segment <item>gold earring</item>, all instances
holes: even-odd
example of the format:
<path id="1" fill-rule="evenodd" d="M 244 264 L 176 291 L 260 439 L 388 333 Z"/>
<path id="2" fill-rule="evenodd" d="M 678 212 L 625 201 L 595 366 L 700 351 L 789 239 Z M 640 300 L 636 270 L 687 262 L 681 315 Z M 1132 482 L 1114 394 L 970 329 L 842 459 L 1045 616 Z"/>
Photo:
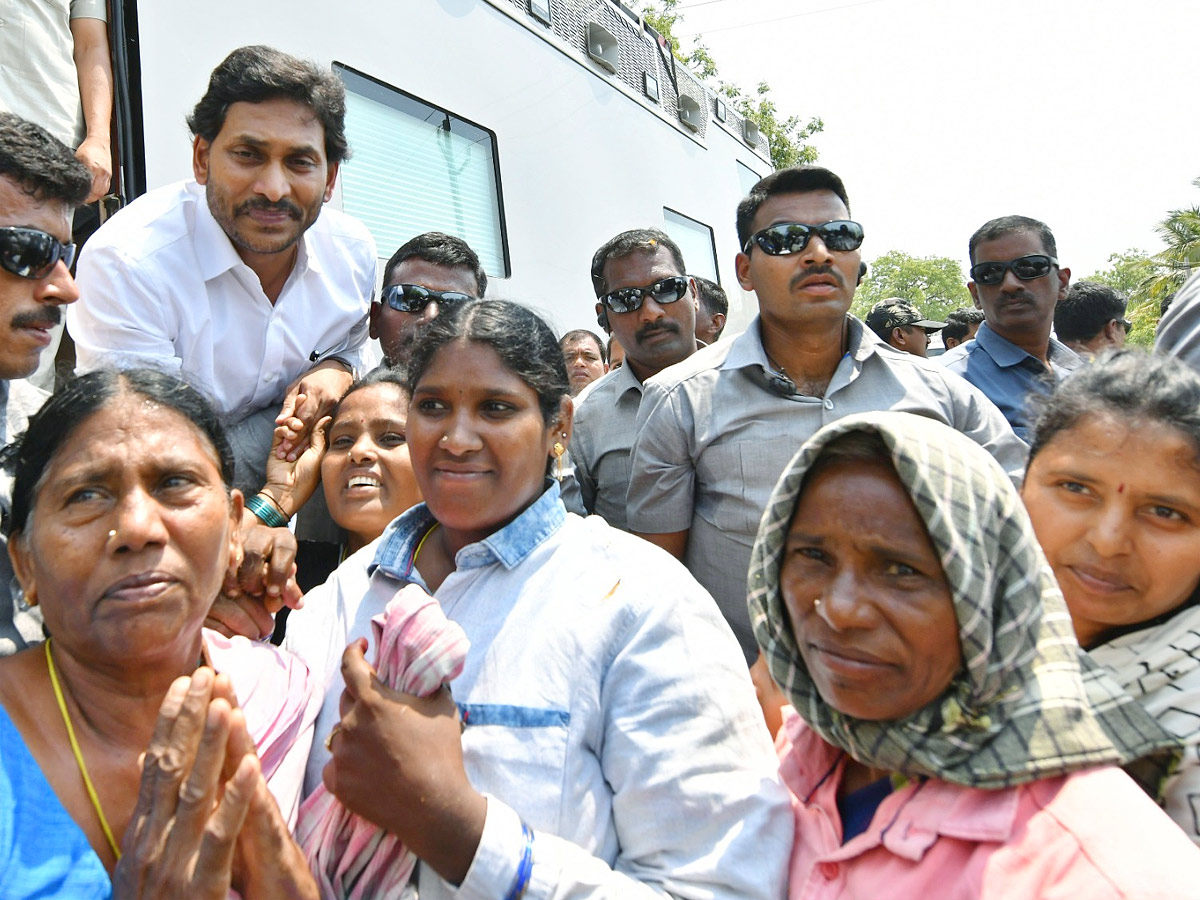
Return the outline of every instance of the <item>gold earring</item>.
<path id="1" fill-rule="evenodd" d="M 556 469 L 555 476 L 559 481 L 563 476 L 563 457 L 566 447 L 560 442 L 556 441 L 553 446 L 552 452 L 556 460 Z"/>

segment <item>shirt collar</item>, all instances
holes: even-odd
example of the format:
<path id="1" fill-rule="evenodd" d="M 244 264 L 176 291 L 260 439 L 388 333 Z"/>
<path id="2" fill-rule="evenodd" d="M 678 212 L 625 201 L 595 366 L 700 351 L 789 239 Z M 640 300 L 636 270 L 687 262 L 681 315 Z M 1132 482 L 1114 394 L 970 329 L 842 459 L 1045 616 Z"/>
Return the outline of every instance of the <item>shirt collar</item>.
<path id="1" fill-rule="evenodd" d="M 629 390 L 636 390 L 640 397 L 643 391 L 643 385 L 637 378 L 628 364 L 624 364 L 613 374 L 614 390 L 614 405 L 617 405 Z"/>
<path id="2" fill-rule="evenodd" d="M 744 331 L 734 339 L 723 363 L 721 369 L 729 370 L 757 366 L 769 373 L 772 370 L 761 340 L 761 319 L 756 315 Z"/>
<path id="3" fill-rule="evenodd" d="M 774 371 L 767 356 L 761 337 L 761 319 L 757 315 L 743 333 L 734 339 L 721 369 L 737 369 L 757 366 L 769 375 Z M 846 332 L 847 350 L 846 354 L 855 360 L 861 362 L 876 352 L 877 345 L 883 343 L 854 316 L 848 315 Z"/>
<path id="4" fill-rule="evenodd" d="M 231 240 L 213 216 L 207 201 L 206 188 L 193 182 L 191 186 L 199 192 L 195 203 L 196 209 L 193 241 L 201 276 L 206 282 L 244 263 Z M 310 270 L 321 273 L 318 256 L 311 252 L 310 241 L 311 226 L 303 232 L 299 241 L 297 257 L 290 276 L 301 275 Z"/>
<path id="5" fill-rule="evenodd" d="M 243 263 L 234 246 L 221 226 L 214 218 L 209 208 L 204 186 L 196 185 L 199 191 L 195 204 L 195 220 L 193 241 L 201 276 L 206 281 L 211 280 Z"/>
<path id="6" fill-rule="evenodd" d="M 976 333 L 976 343 L 985 350 L 998 367 L 1007 368 L 1018 365 L 1030 358 L 1040 366 L 1043 362 L 1027 353 L 1006 337 L 1002 337 L 991 330 L 986 322 L 979 322 L 979 329 Z M 1080 358 L 1065 344 L 1056 341 L 1051 336 L 1049 351 L 1046 357 L 1056 365 L 1065 368 L 1075 368 Z"/>
<path id="7" fill-rule="evenodd" d="M 459 549 L 455 559 L 456 569 L 475 568 L 497 562 L 510 570 L 521 563 L 543 542 L 560 528 L 566 519 L 566 511 L 561 501 L 558 482 L 552 482 L 542 495 L 510 523 L 482 540 Z M 412 581 L 414 557 L 418 545 L 436 521 L 426 504 L 422 503 L 404 513 L 390 524 L 382 536 L 373 561 L 368 568 L 368 575 L 378 569 L 400 581 Z"/>
<path id="8" fill-rule="evenodd" d="M 941 836 L 969 841 L 1005 842 L 1012 836 L 1018 811 L 1020 790 L 1041 789 L 1039 784 L 999 791 L 988 791 L 929 779 L 904 785 L 883 801 L 869 830 L 831 853 L 827 858 L 840 860 L 852 858 L 881 844 L 898 857 L 919 861 Z M 829 809 L 835 805 L 837 788 L 844 774 L 845 752 L 829 744 L 802 722 L 797 713 L 791 708 L 785 710 L 782 735 L 786 737 L 788 753 L 781 755 L 780 773 L 784 781 L 805 806 L 817 801 Z M 881 812 L 888 820 L 879 819 Z"/>

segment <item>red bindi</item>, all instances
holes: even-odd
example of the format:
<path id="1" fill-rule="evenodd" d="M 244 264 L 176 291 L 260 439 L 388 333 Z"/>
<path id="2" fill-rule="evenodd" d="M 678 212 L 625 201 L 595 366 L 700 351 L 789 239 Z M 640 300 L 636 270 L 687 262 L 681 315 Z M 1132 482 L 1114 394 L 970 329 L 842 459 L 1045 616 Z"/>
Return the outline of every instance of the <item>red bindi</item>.
<path id="1" fill-rule="evenodd" d="M 1118 493 L 1123 493 L 1125 487 L 1124 483 L 1121 483 L 1118 488 Z"/>

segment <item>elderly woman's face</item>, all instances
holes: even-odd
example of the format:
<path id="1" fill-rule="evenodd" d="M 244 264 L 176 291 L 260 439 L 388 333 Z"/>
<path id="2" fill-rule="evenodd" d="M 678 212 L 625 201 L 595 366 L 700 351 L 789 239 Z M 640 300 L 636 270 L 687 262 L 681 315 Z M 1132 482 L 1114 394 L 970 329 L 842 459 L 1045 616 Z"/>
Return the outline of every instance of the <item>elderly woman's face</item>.
<path id="1" fill-rule="evenodd" d="M 914 713 L 943 693 L 962 664 L 958 628 L 948 583 L 920 517 L 891 466 L 881 461 L 833 462 L 810 477 L 799 500 L 786 542 L 782 578 L 782 591 L 802 658 L 821 697 L 844 715 L 866 720 L 897 720 Z"/>
<path id="2" fill-rule="evenodd" d="M 232 504 L 223 484 L 215 452 L 201 432 L 179 413 L 132 394 L 122 393 L 81 423 L 57 451 L 44 471 L 24 533 L 9 543 L 15 570 L 27 596 L 39 603 L 57 644 L 73 647 L 77 655 L 120 656 L 138 659 L 178 649 L 180 641 L 195 646 L 201 623 L 218 592 L 232 555 L 238 550 L 234 516 L 240 515 L 240 498 Z"/>

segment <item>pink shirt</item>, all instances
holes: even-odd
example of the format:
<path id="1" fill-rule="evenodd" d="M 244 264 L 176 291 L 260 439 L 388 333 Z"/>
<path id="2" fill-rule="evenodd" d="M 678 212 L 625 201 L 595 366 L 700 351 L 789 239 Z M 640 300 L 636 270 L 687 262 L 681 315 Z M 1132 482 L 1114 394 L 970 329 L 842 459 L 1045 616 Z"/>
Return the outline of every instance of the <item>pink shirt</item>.
<path id="1" fill-rule="evenodd" d="M 1006 789 L 982 790 L 935 780 L 913 782 L 893 792 L 879 806 L 867 830 L 844 845 L 836 800 L 845 765 L 845 753 L 823 741 L 789 706 L 777 740 L 782 778 L 792 795 L 796 826 L 789 878 L 789 899 L 861 898 L 865 900 L 1026 900 L 1134 898 L 1138 900 L 1200 898 L 1200 849 L 1118 768 L 1104 767 Z"/>
<path id="2" fill-rule="evenodd" d="M 203 633 L 208 658 L 216 671 L 229 676 L 260 758 L 263 774 L 290 828 L 295 828 L 305 768 L 313 736 L 315 720 L 324 698 L 324 690 L 311 676 L 306 665 L 297 657 L 272 645 L 252 642 L 243 637 L 229 638 L 206 628 Z"/>

